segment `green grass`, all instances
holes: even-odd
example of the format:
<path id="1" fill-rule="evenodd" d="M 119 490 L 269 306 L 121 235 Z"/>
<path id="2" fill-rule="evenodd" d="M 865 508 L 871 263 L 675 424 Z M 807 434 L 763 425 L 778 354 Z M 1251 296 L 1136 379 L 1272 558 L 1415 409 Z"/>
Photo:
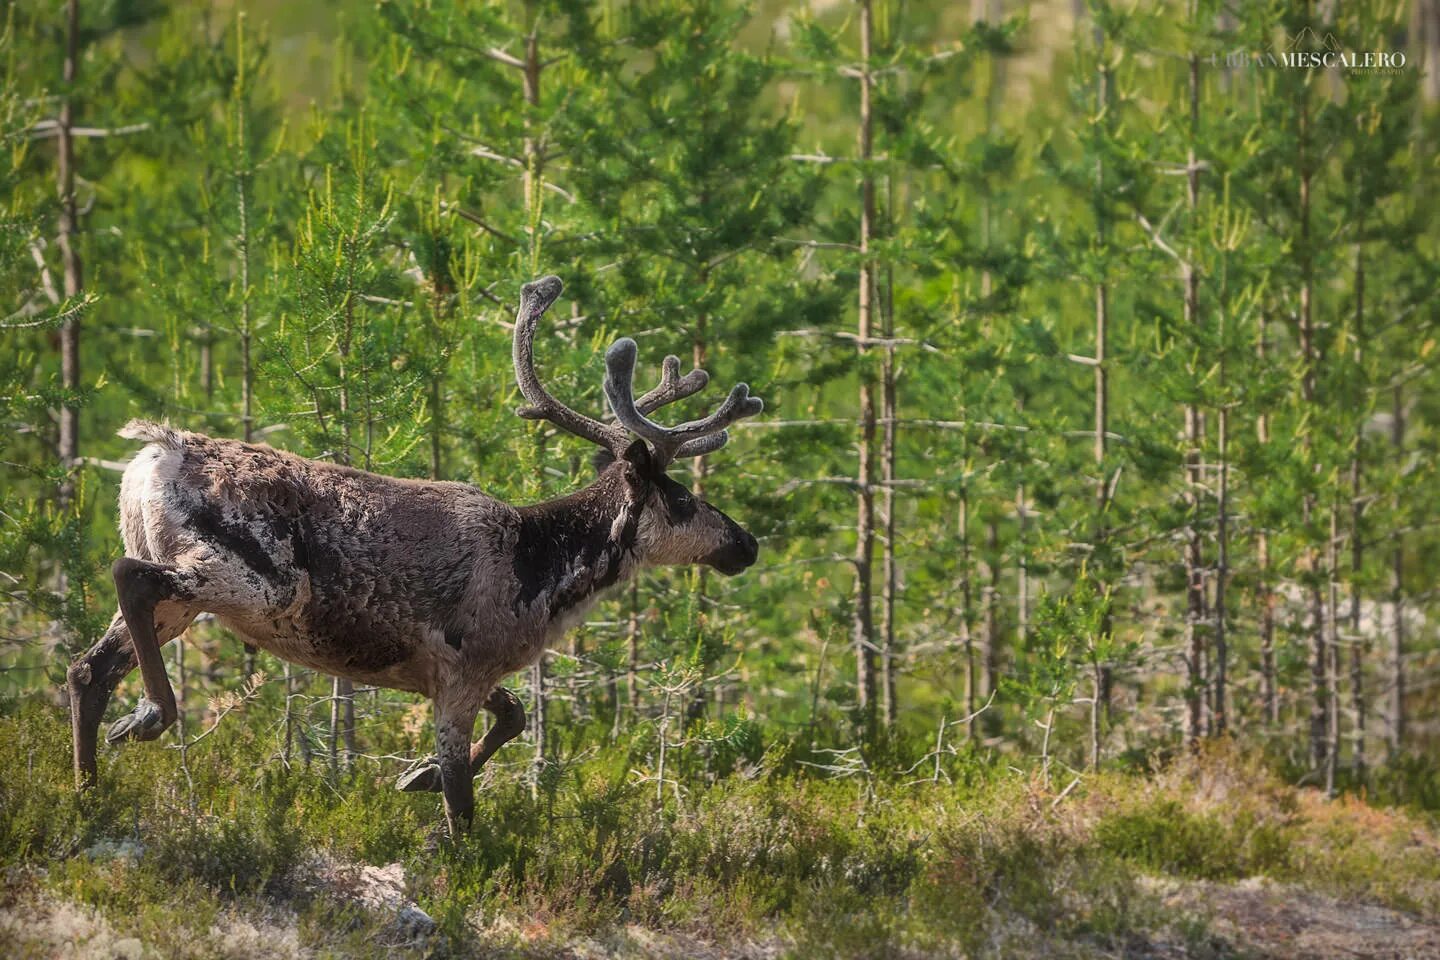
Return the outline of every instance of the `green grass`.
<path id="1" fill-rule="evenodd" d="M 1091 776 L 1063 799 L 1033 779 L 970 758 L 955 785 L 819 779 L 775 750 L 745 772 L 684 783 L 683 800 L 636 780 L 628 751 L 614 747 L 553 769 L 536 798 L 516 767 L 499 767 L 480 780 L 474 833 L 455 845 L 438 837 L 439 798 L 393 791 L 394 765 L 363 762 L 332 786 L 319 770 L 284 770 L 250 718 L 238 717 L 190 752 L 188 781 L 175 750 L 153 743 L 104 752 L 100 790 L 78 798 L 70 785 L 68 725 L 59 710 L 30 706 L 0 718 L 0 843 L 8 899 L 46 897 L 95 909 L 121 935 L 139 937 L 165 956 L 223 955 L 218 933 L 232 917 L 283 914 L 307 950 L 338 955 L 395 955 L 385 932 L 390 917 L 306 884 L 307 865 L 317 853 L 350 863 L 403 863 L 411 897 L 438 922 L 443 955 L 470 956 L 501 948 L 525 954 L 579 939 L 615 937 L 633 926 L 720 941 L 777 940 L 796 956 L 1017 955 L 1053 947 L 1060 956 L 1107 952 L 1142 938 L 1204 940 L 1203 923 L 1164 909 L 1142 880 L 1145 874 L 1219 881 L 1262 876 L 1436 916 L 1440 911 L 1435 832 L 1425 820 L 1356 803 L 1327 804 L 1283 786 L 1254 760 L 1222 751 L 1146 774 L 1115 771 Z"/>

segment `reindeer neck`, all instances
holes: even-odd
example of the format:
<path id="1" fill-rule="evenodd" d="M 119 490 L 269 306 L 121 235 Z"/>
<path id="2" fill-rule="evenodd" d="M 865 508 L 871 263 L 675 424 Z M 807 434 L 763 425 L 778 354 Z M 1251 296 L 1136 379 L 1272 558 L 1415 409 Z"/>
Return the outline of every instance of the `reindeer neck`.
<path id="1" fill-rule="evenodd" d="M 638 510 L 622 517 L 625 500 L 620 478 L 604 474 L 591 485 L 566 497 L 519 508 L 519 533 L 513 569 L 520 586 L 518 603 L 528 606 L 543 598 L 550 619 L 562 617 L 565 612 L 581 607 L 601 591 L 629 575 L 637 565 L 634 555 Z"/>

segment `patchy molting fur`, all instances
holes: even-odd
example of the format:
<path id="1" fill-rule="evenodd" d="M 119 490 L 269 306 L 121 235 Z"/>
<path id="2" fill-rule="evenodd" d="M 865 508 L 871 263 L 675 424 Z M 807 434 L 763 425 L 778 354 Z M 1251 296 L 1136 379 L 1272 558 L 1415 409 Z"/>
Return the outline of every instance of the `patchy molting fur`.
<path id="1" fill-rule="evenodd" d="M 191 577 L 196 595 L 167 619 L 161 642 L 179 633 L 201 610 L 212 612 L 238 635 L 286 660 L 364 683 L 420 692 L 462 712 L 471 712 L 503 677 L 534 662 L 545 648 L 578 623 L 604 590 L 626 579 L 643 562 L 704 562 L 734 522 L 673 484 L 637 482 L 635 467 L 626 460 L 607 466 L 592 485 L 570 496 L 531 507 L 511 507 L 465 484 L 397 479 L 306 459 L 265 446 L 213 438 L 136 420 L 121 435 L 148 443 L 125 471 L 120 496 L 121 529 L 127 556 L 177 567 Z"/>

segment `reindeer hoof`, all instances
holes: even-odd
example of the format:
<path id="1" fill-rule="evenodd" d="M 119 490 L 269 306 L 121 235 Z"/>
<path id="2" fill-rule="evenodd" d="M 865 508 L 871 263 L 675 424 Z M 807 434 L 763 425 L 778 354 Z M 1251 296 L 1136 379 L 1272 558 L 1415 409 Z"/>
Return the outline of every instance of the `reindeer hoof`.
<path id="1" fill-rule="evenodd" d="M 161 736 L 170 725 L 164 718 L 163 711 L 159 704 L 147 698 L 142 698 L 132 713 L 119 719 L 109 727 L 106 737 L 107 743 L 116 743 L 126 740 L 152 741 Z"/>
<path id="2" fill-rule="evenodd" d="M 429 756 L 413 763 L 397 778 L 396 789 L 404 792 L 439 792 L 442 788 L 442 781 L 437 757 Z"/>

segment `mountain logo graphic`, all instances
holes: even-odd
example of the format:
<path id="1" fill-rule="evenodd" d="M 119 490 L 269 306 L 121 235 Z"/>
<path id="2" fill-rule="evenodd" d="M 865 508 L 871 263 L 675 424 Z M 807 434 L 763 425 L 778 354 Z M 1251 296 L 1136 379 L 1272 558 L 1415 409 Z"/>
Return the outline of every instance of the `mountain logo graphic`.
<path id="1" fill-rule="evenodd" d="M 1333 33 L 1327 31 L 1322 37 L 1314 30 L 1308 26 L 1303 28 L 1288 41 L 1284 48 L 1289 51 L 1299 51 L 1314 50 L 1330 52 L 1341 52 L 1343 47 Z"/>

